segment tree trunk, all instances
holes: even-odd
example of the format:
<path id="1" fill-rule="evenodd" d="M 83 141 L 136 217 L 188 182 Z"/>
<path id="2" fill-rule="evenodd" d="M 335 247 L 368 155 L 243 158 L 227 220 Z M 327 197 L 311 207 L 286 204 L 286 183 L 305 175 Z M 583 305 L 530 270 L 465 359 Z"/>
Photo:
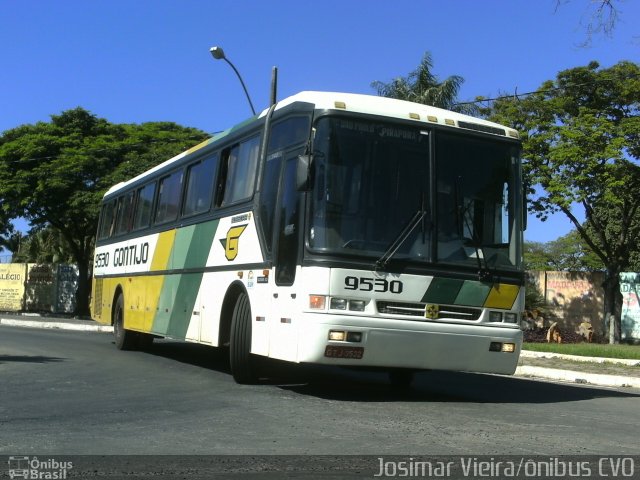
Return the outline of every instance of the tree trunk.
<path id="1" fill-rule="evenodd" d="M 604 290 L 604 316 L 607 327 L 608 336 L 610 344 L 616 344 L 620 342 L 621 328 L 621 297 L 619 281 L 619 273 L 607 270 L 605 280 L 602 285 Z"/>
<path id="2" fill-rule="evenodd" d="M 88 271 L 89 271 L 88 260 L 86 259 L 77 259 L 78 271 L 78 285 L 76 293 L 76 315 L 83 317 L 90 317 L 90 312 L 89 305 L 90 287 Z"/>

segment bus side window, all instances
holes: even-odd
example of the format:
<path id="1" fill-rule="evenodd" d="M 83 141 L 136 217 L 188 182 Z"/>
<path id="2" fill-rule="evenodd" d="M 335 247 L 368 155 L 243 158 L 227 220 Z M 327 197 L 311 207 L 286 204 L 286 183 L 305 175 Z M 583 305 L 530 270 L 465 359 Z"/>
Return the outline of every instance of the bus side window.
<path id="1" fill-rule="evenodd" d="M 270 155 L 267 159 L 264 169 L 260 199 L 259 214 L 260 223 L 264 232 L 266 249 L 269 254 L 272 250 L 273 237 L 279 181 L 280 175 L 280 170 L 283 156 L 281 151 L 276 154 Z"/>
<path id="2" fill-rule="evenodd" d="M 138 189 L 134 216 L 133 221 L 132 230 L 139 230 L 148 227 L 150 224 L 151 216 L 156 184 L 152 183 Z"/>
<path id="3" fill-rule="evenodd" d="M 118 202 L 118 209 L 116 222 L 115 233 L 117 235 L 125 234 L 129 231 L 131 223 L 131 217 L 133 208 L 134 194 L 135 192 L 131 191 L 120 198 Z"/>
<path id="4" fill-rule="evenodd" d="M 187 171 L 187 177 L 185 199 L 183 210 L 183 216 L 189 216 L 208 211 L 211 205 L 212 189 L 214 173 L 218 162 L 218 156 L 212 156 L 190 166 Z"/>
<path id="5" fill-rule="evenodd" d="M 231 148 L 224 159 L 226 163 L 222 170 L 226 174 L 226 178 L 221 178 L 221 182 L 225 182 L 220 205 L 225 206 L 253 197 L 260 145 L 260 136 L 257 135 Z"/>
<path id="6" fill-rule="evenodd" d="M 100 223 L 100 227 L 98 237 L 99 239 L 103 239 L 107 238 L 113 234 L 113 230 L 115 218 L 115 214 L 116 200 L 113 200 L 103 205 Z"/>
<path id="7" fill-rule="evenodd" d="M 299 194 L 296 187 L 297 165 L 297 155 L 296 157 L 287 159 L 284 170 L 281 202 L 279 212 L 279 229 L 276 264 L 276 285 L 292 285 L 295 279 L 297 261 L 299 249 Z"/>
<path id="8" fill-rule="evenodd" d="M 300 116 L 286 119 L 275 124 L 271 129 L 268 147 L 268 153 L 279 150 L 304 142 L 308 141 L 310 133 L 310 118 L 307 116 Z"/>
<path id="9" fill-rule="evenodd" d="M 159 185 L 158 200 L 156 208 L 155 223 L 158 224 L 165 223 L 176 220 L 179 210 L 183 171 L 179 170 L 161 179 Z"/>

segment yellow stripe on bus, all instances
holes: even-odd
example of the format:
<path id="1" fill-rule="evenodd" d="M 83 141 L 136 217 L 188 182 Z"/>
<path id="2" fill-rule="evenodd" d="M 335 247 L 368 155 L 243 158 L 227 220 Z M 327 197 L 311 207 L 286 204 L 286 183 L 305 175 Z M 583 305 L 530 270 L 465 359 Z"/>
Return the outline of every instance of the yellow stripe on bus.
<path id="1" fill-rule="evenodd" d="M 486 307 L 490 308 L 511 309 L 519 292 L 519 288 L 517 285 L 501 284 L 494 284 L 484 305 Z"/>
<path id="2" fill-rule="evenodd" d="M 168 265 L 176 233 L 176 229 L 160 233 L 158 239 L 150 269 L 151 271 L 166 270 Z"/>

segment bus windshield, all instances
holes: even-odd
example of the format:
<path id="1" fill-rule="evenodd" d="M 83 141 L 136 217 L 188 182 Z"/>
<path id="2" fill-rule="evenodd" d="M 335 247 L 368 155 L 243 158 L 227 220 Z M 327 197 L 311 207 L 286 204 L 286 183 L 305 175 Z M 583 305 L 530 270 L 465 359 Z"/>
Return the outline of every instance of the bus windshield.
<path id="1" fill-rule="evenodd" d="M 380 264 L 380 259 L 409 262 L 464 266 L 494 270 L 501 269 L 516 270 L 521 264 L 520 225 L 522 204 L 520 197 L 518 147 L 503 141 L 479 138 L 468 133 L 448 133 L 400 124 L 353 119 L 324 117 L 317 122 L 314 146 L 314 175 L 310 215 L 309 246 L 315 252 L 367 257 Z"/>

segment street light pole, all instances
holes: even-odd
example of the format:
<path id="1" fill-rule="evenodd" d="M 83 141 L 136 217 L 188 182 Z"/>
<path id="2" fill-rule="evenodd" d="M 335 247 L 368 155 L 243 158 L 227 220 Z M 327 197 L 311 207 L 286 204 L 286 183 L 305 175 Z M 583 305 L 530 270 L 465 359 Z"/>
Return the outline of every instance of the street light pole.
<path id="1" fill-rule="evenodd" d="M 214 59 L 219 60 L 221 59 L 226 61 L 229 64 L 236 74 L 243 88 L 252 111 L 254 116 L 256 113 L 253 104 L 251 100 L 248 92 L 243 80 L 240 74 L 236 68 L 230 60 L 226 57 L 224 52 L 221 47 L 214 46 L 210 48 L 210 52 Z"/>

